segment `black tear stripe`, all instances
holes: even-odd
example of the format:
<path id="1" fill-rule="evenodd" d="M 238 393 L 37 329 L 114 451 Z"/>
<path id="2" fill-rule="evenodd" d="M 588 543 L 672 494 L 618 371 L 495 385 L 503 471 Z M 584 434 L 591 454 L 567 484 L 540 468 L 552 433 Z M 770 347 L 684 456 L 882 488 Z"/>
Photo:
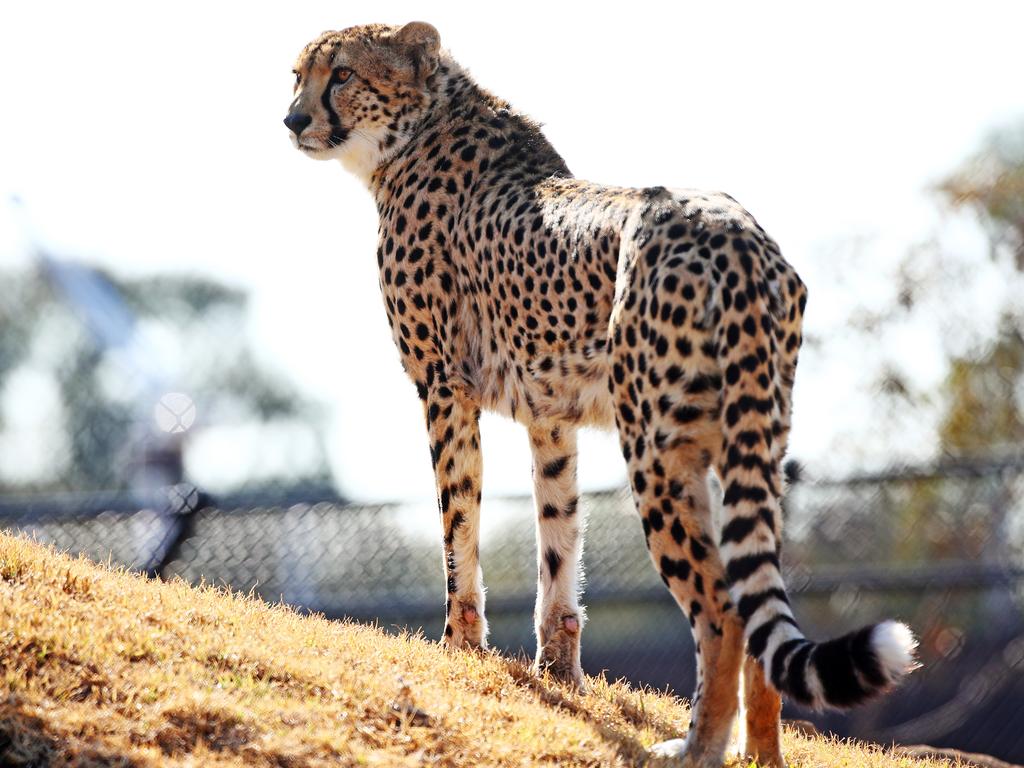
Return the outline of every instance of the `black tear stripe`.
<path id="1" fill-rule="evenodd" d="M 349 132 L 342 127 L 340 119 L 333 106 L 330 99 L 330 94 L 335 82 L 333 73 L 321 97 L 321 102 L 327 112 L 331 130 L 329 141 L 330 146 L 337 146 L 343 143 L 347 138 Z"/>

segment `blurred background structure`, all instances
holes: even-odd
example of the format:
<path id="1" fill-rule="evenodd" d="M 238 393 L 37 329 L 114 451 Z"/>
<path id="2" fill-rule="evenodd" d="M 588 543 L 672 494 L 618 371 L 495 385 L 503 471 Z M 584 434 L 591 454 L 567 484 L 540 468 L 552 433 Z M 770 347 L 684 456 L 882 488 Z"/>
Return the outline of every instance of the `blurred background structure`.
<path id="1" fill-rule="evenodd" d="M 0 301 L 0 526 L 153 575 L 223 584 L 316 611 L 439 635 L 444 617 L 440 532 L 419 402 L 397 364 L 376 288 L 374 208 L 356 180 L 295 154 L 280 123 L 289 99 L 291 59 L 321 29 L 372 20 L 405 21 L 424 13 L 413 3 L 389 2 L 374 19 L 349 19 L 330 2 L 263 18 L 242 6 L 184 9 L 173 17 L 121 5 L 116 25 L 70 3 L 57 17 L 26 7 L 0 25 L 0 63 L 11 73 L 31 58 L 33 74 L 3 82 L 4 100 L 39 118 L 5 126 L 0 147 Z M 775 237 L 810 287 L 806 341 L 797 378 L 784 563 L 800 620 L 811 637 L 829 636 L 884 617 L 901 617 L 919 632 L 923 667 L 899 693 L 850 714 L 812 717 L 834 733 L 877 740 L 950 746 L 1024 763 L 1024 100 L 1016 57 L 1024 10 L 984 3 L 970 13 L 912 4 L 830 11 L 749 9 L 744 16 L 695 5 L 652 17 L 596 18 L 571 5 L 487 20 L 446 8 L 428 18 L 481 82 L 537 117 L 579 175 L 614 183 L 716 187 L 735 194 Z M 582 442 L 581 480 L 587 517 L 584 668 L 689 696 L 693 683 L 692 647 L 686 625 L 649 563 L 613 436 L 593 435 Z M 482 554 L 493 646 L 531 655 L 535 568 L 528 449 L 518 426 L 484 417 L 485 476 Z M 665 81 L 685 70 L 689 88 L 710 59 L 723 82 L 745 82 L 749 92 L 709 87 L 699 120 L 694 99 L 665 99 Z M 720 36 L 691 36 L 685 53 L 675 46 L 680 28 L 724 29 L 740 54 L 723 58 Z M 55 107 L 49 83 L 64 77 L 70 60 L 77 74 Z M 637 143 L 635 121 L 621 119 L 640 103 L 651 126 Z M 60 56 L 35 55 L 41 39 Z M 242 34 L 259 45 L 226 46 Z M 628 53 L 607 67 L 610 47 Z M 229 97 L 209 83 L 230 79 Z M 120 68 L 121 56 L 150 66 Z M 501 44 L 481 30 L 502 27 Z"/>

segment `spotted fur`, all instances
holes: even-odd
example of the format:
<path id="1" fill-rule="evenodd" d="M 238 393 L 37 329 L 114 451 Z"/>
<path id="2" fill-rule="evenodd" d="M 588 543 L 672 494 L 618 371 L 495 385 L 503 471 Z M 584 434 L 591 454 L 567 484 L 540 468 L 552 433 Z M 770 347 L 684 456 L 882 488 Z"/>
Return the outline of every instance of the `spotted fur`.
<path id="1" fill-rule="evenodd" d="M 583 425 L 617 429 L 652 561 L 690 623 L 697 644 L 698 678 L 689 737 L 680 748 L 690 765 L 719 765 L 737 708 L 740 674 L 746 681 L 748 752 L 766 764 L 779 764 L 777 690 L 809 706 L 849 706 L 891 686 L 910 669 L 913 638 L 901 625 L 881 624 L 820 645 L 805 639 L 793 618 L 779 566 L 783 480 L 779 469 L 786 447 L 806 288 L 758 223 L 729 195 L 688 190 L 613 188 L 575 179 L 534 122 L 484 90 L 441 48 L 435 28 L 418 21 L 403 27 L 372 25 L 325 33 L 307 46 L 296 63 L 297 85 L 288 123 L 297 148 L 317 159 L 338 159 L 367 183 L 381 218 L 377 258 L 384 305 L 401 360 L 423 403 L 443 527 L 448 599 L 444 642 L 454 646 L 485 646 L 484 595 L 478 558 L 481 461 L 478 418 L 485 407 L 526 424 L 532 446 L 538 534 L 537 667 L 582 684 L 578 647 L 584 616 L 578 601 L 581 543 L 576 471 L 576 430 Z M 724 488 L 722 522 L 712 520 L 707 479 L 713 470 Z"/>

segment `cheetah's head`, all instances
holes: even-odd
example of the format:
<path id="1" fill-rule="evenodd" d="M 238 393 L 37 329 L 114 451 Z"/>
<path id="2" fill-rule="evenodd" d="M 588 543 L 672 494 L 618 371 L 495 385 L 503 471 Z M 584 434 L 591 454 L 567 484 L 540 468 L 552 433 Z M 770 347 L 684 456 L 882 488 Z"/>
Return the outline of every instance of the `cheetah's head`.
<path id="1" fill-rule="evenodd" d="M 433 26 L 423 22 L 412 22 L 401 27 L 377 24 L 325 32 L 305 47 L 294 66 L 296 78 L 294 95 L 285 124 L 290 130 L 293 144 L 307 156 L 317 159 L 339 159 L 345 167 L 367 182 L 375 169 L 396 153 L 414 132 L 432 103 L 429 80 L 438 68 L 440 56 L 439 34 Z"/>

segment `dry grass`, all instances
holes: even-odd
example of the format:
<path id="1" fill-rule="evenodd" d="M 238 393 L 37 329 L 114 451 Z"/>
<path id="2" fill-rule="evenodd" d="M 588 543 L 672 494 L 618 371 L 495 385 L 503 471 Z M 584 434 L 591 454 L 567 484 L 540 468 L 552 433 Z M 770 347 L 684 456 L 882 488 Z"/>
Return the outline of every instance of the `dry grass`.
<path id="1" fill-rule="evenodd" d="M 643 766 L 651 743 L 681 734 L 687 723 L 687 708 L 677 699 L 594 678 L 585 696 L 531 676 L 523 662 L 489 654 L 447 653 L 434 643 L 415 636 L 389 636 L 372 627 L 299 616 L 289 610 L 218 589 L 157 582 L 55 553 L 34 543 L 0 534 L 0 667 L 6 698 L 0 705 L 0 766 L 421 766 Z M 807 738 L 793 732 L 785 735 L 791 766 L 907 767 L 948 765 L 942 762 L 914 760 L 864 746 Z"/>

